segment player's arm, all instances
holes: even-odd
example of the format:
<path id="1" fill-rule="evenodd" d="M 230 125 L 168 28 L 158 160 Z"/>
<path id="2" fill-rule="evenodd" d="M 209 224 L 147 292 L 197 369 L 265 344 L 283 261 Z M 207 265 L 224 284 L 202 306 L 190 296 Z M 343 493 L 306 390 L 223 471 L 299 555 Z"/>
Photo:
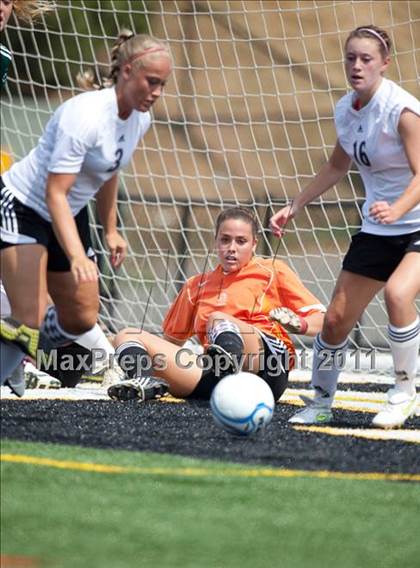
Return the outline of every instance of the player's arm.
<path id="1" fill-rule="evenodd" d="M 325 307 L 303 283 L 295 272 L 285 263 L 281 261 L 275 261 L 277 273 L 277 286 L 279 298 L 281 305 L 273 309 L 269 312 L 269 316 L 272 320 L 276 321 L 289 333 L 313 336 L 320 332 L 324 321 Z"/>
<path id="2" fill-rule="evenodd" d="M 293 201 L 292 206 L 288 205 L 277 212 L 270 220 L 270 227 L 273 233 L 277 236 L 282 236 L 284 227 L 288 220 L 294 217 L 309 203 L 324 193 L 342 179 L 347 172 L 351 163 L 351 159 L 345 152 L 337 140 L 333 151 L 328 161 L 323 165 L 318 173 L 306 187 Z"/>
<path id="3" fill-rule="evenodd" d="M 271 319 L 278 322 L 287 332 L 300 335 L 314 336 L 318 334 L 321 330 L 324 318 L 324 313 L 319 311 L 315 311 L 306 315 L 301 315 L 286 307 L 280 307 L 272 310 L 268 313 Z"/>
<path id="4" fill-rule="evenodd" d="M 52 219 L 53 228 L 58 241 L 70 262 L 72 272 L 77 282 L 81 282 L 96 281 L 98 277 L 96 264 L 87 257 L 78 232 L 77 226 L 67 199 L 67 195 L 76 179 L 77 174 L 71 173 L 54 173 L 50 172 L 47 179 L 46 196 L 46 203 Z"/>
<path id="5" fill-rule="evenodd" d="M 127 249 L 127 243 L 119 233 L 117 229 L 117 205 L 118 183 L 118 175 L 116 174 L 104 183 L 96 196 L 96 203 L 99 219 L 104 229 L 104 237 L 111 254 L 111 263 L 116 269 L 121 265 L 126 255 Z"/>
<path id="6" fill-rule="evenodd" d="M 378 222 L 382 224 L 389 224 L 395 222 L 420 203 L 420 117 L 406 108 L 401 114 L 398 126 L 398 130 L 402 140 L 409 165 L 414 175 L 409 185 L 398 199 L 392 205 L 385 201 L 378 201 L 372 204 L 369 210 L 369 214 Z"/>

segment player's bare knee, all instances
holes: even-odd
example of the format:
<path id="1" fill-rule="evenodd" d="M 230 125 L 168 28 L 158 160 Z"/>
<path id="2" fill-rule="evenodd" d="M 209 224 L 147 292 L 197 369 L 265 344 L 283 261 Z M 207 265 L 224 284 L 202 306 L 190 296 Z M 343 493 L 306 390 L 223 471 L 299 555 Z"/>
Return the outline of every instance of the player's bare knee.
<path id="1" fill-rule="evenodd" d="M 115 347 L 116 347 L 126 342 L 130 341 L 134 341 L 138 340 L 141 341 L 141 330 L 138 328 L 127 327 L 120 331 L 115 335 L 113 343 Z"/>
<path id="2" fill-rule="evenodd" d="M 321 334 L 324 341 L 332 345 L 340 343 L 345 339 L 349 332 L 345 321 L 341 314 L 335 311 L 330 310 L 326 313 Z"/>
<path id="3" fill-rule="evenodd" d="M 409 305 L 413 302 L 414 298 L 412 298 L 402 286 L 397 288 L 396 286 L 386 286 L 384 290 L 384 297 L 386 305 L 388 310 L 396 311 L 401 310 Z"/>
<path id="4" fill-rule="evenodd" d="M 215 311 L 210 314 L 209 315 L 207 321 L 207 329 L 211 329 L 217 322 L 223 321 L 227 319 L 231 319 L 226 317 L 226 316 L 227 315 L 220 311 Z"/>
<path id="5" fill-rule="evenodd" d="M 332 332 L 336 329 L 342 326 L 344 321 L 343 317 L 337 312 L 329 309 L 325 315 L 323 326 L 323 329 L 326 331 Z"/>

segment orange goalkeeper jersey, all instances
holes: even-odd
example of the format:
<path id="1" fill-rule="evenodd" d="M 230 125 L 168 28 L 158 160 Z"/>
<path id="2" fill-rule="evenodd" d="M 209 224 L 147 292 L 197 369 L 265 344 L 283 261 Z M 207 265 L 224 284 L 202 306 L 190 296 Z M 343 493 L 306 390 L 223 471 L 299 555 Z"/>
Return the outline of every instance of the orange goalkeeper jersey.
<path id="1" fill-rule="evenodd" d="M 326 310 L 319 301 L 303 284 L 295 273 L 282 261 L 254 257 L 246 266 L 234 273 L 224 274 L 220 265 L 213 271 L 195 276 L 187 280 L 168 312 L 163 323 L 164 334 L 170 338 L 183 341 L 196 334 L 203 345 L 207 345 L 206 323 L 210 314 L 215 311 L 225 312 L 257 328 L 264 333 L 277 337 L 285 343 L 291 355 L 295 354 L 293 344 L 287 332 L 277 323 L 269 319 L 268 315 L 270 310 L 277 307 L 286 307 L 303 316 L 316 312 L 322 312 Z"/>

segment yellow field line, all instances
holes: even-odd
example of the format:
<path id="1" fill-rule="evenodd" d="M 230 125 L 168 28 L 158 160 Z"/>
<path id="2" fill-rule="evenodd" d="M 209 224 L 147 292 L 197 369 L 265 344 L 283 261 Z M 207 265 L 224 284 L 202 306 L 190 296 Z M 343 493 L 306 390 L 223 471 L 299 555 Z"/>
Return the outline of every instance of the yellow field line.
<path id="1" fill-rule="evenodd" d="M 293 429 L 300 431 L 305 431 L 338 436 L 351 436 L 373 440 L 383 440 L 402 441 L 416 444 L 420 444 L 420 430 L 393 430 L 371 429 L 349 428 L 339 428 L 328 426 L 319 426 L 315 425 L 307 426 L 295 425 Z"/>
<path id="2" fill-rule="evenodd" d="M 128 467 L 94 463 L 52 459 L 20 454 L 4 454 L 0 456 L 2 462 L 16 463 L 61 469 L 110 474 L 127 474 L 194 477 L 270 478 L 290 478 L 305 477 L 325 479 L 370 480 L 403 481 L 420 481 L 420 474 L 365 472 L 343 472 L 322 470 L 316 471 L 260 468 L 262 469 L 232 469 L 226 468 L 222 469 L 183 467 Z"/>

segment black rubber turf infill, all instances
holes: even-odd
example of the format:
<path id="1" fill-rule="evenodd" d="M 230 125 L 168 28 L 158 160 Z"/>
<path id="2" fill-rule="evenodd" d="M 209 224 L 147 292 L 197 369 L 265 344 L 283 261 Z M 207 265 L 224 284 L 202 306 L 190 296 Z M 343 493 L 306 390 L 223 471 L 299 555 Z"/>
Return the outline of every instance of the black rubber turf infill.
<path id="1" fill-rule="evenodd" d="M 226 433 L 213 423 L 209 403 L 194 401 L 183 403 L 167 403 L 152 401 L 140 404 L 136 401 L 123 402 L 107 401 L 62 401 L 52 400 L 12 401 L 8 400 L 1 403 L 1 432 L 3 438 L 36 442 L 48 442 L 93 447 L 155 452 L 243 463 L 296 469 L 353 472 L 420 473 L 420 453 L 418 444 L 399 441 L 368 440 L 347 436 L 336 436 L 296 430 L 286 421 L 297 409 L 289 405 L 277 405 L 272 423 L 265 431 L 251 438 L 237 438 Z M 345 411 L 335 411 L 335 421 L 331 426 L 346 428 L 369 428 L 373 414 Z M 411 418 L 404 426 L 408 429 L 420 429 L 420 418 Z"/>

